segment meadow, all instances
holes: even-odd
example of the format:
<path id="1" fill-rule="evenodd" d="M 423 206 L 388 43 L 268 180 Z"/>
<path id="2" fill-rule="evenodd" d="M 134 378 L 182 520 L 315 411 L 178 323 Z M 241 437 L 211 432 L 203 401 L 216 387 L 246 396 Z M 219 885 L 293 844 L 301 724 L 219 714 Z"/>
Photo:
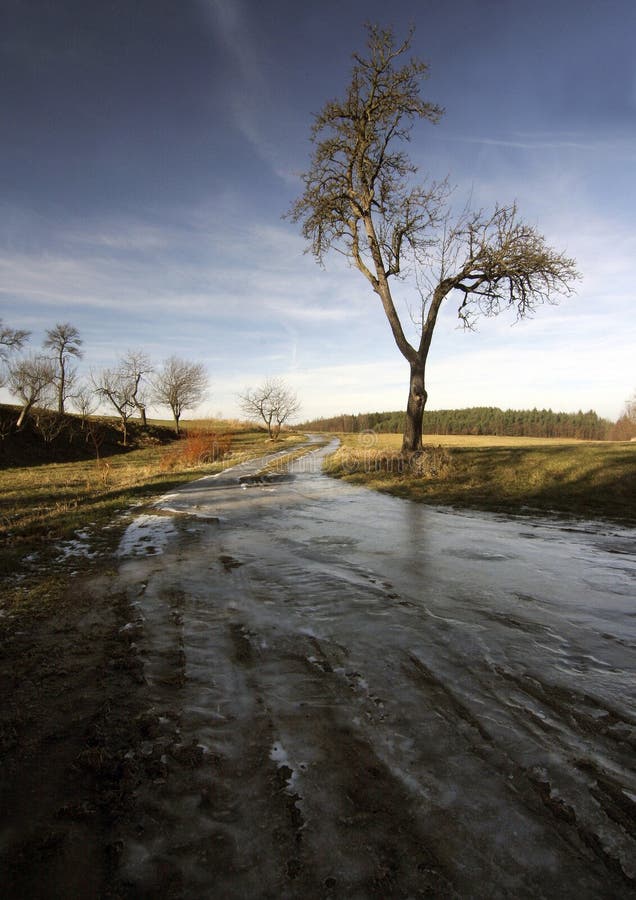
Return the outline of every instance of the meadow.
<path id="1" fill-rule="evenodd" d="M 287 446 L 293 459 L 300 435 L 288 431 L 273 445 L 263 431 L 236 422 L 186 422 L 186 436 L 166 444 L 155 444 L 97 459 L 0 468 L 0 577 L 4 580 L 3 599 L 7 605 L 36 599 L 57 602 L 70 571 L 94 571 L 96 556 L 108 561 L 132 515 L 155 498 L 181 484 L 266 453 Z M 341 435 L 341 448 L 325 462 L 326 473 L 367 487 L 420 502 L 512 514 L 566 516 L 636 525 L 636 444 L 549 439 L 502 437 L 427 436 L 424 454 L 408 459 L 400 454 L 401 435 L 372 433 Z"/>
<path id="2" fill-rule="evenodd" d="M 274 446 L 262 430 L 234 422 L 198 421 L 184 424 L 186 433 L 182 439 L 91 459 L 0 468 L 0 578 L 4 579 L 3 600 L 8 603 L 48 592 L 52 599 L 56 594 L 56 582 L 64 583 L 69 568 L 76 570 L 88 569 L 96 555 L 106 556 L 114 551 L 132 513 L 162 494 L 193 479 L 218 472 L 224 468 L 298 442 L 298 436 L 286 433 Z"/>
<path id="3" fill-rule="evenodd" d="M 407 461 L 400 455 L 401 435 L 368 433 L 341 436 L 342 446 L 326 463 L 329 474 L 391 494 L 431 504 L 473 508 L 515 514 L 552 514 L 589 519 L 601 519 L 626 524 L 636 524 L 636 443 L 604 442 L 533 438 L 476 436 L 425 436 L 425 451 L 419 456 Z"/>

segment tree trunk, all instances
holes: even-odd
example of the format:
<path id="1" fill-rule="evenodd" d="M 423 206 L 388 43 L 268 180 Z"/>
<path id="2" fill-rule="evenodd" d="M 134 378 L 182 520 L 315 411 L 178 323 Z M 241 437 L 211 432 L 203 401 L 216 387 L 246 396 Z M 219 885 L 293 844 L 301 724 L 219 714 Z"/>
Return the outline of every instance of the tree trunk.
<path id="1" fill-rule="evenodd" d="M 64 392 L 65 386 L 64 381 L 64 377 L 62 374 L 59 388 L 58 399 L 58 414 L 63 416 L 64 412 Z"/>
<path id="2" fill-rule="evenodd" d="M 422 426 L 423 414 L 427 398 L 427 394 L 425 389 L 424 366 L 420 361 L 411 364 L 409 392 L 406 413 L 405 427 L 403 437 L 402 452 L 416 452 L 422 450 Z"/>
<path id="3" fill-rule="evenodd" d="M 23 426 L 27 416 L 31 408 L 32 404 L 29 402 L 27 402 L 22 409 L 16 424 L 17 429 L 20 430 Z"/>
<path id="4" fill-rule="evenodd" d="M 178 437 L 180 437 L 180 430 L 179 417 L 180 416 L 175 413 L 174 412 L 175 429 L 177 438 Z"/>
<path id="5" fill-rule="evenodd" d="M 64 413 L 64 405 L 65 383 L 65 366 L 62 352 L 60 352 L 59 360 L 60 374 L 60 378 L 58 394 L 58 413 L 63 416 Z"/>

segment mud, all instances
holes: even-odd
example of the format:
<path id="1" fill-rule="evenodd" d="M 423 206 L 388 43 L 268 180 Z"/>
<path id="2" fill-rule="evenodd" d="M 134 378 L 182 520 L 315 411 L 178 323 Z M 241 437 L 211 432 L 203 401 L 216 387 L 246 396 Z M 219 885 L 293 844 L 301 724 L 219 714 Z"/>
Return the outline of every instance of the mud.
<path id="1" fill-rule="evenodd" d="M 320 450 L 283 471 L 260 477 L 257 464 L 193 483 L 137 518 L 121 542 L 116 573 L 75 589 L 78 611 L 66 622 L 43 621 L 30 633 L 12 634 L 4 670 L 11 699 L 3 723 L 6 767 L 3 782 L 3 897 L 359 898 L 440 897 L 636 897 L 636 700 L 636 533 L 591 523 L 572 526 L 432 509 L 344 485 L 320 475 Z"/>

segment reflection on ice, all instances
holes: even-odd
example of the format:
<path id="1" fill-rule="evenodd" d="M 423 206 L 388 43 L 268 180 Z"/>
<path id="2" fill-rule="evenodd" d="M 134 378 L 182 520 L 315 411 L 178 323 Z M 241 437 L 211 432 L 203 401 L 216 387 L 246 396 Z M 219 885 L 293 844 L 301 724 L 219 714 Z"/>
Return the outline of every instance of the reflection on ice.
<path id="1" fill-rule="evenodd" d="M 122 557 L 154 554 L 159 554 L 163 552 L 171 539 L 177 534 L 176 529 L 171 518 L 161 515 L 144 514 L 136 517 L 126 530 L 120 542 L 116 555 Z"/>
<path id="2" fill-rule="evenodd" d="M 557 524 L 426 508 L 329 480 L 318 473 L 319 453 L 311 466 L 294 465 L 295 478 L 241 490 L 239 478 L 255 474 L 253 465 L 187 486 L 165 501 L 180 517 L 151 516 L 130 533 L 120 555 L 142 554 L 121 568 L 145 622 L 141 646 L 147 682 L 160 723 L 152 752 L 166 756 L 164 781 L 143 798 L 153 822 L 171 821 L 171 833 L 148 824 L 146 843 L 155 859 L 178 867 L 193 896 L 376 896 L 573 897 L 632 896 L 636 885 L 636 779 L 633 762 L 636 745 L 636 559 L 633 532 L 624 529 L 562 528 Z M 192 834 L 215 834 L 214 878 Z M 184 747 L 209 747 L 209 754 L 184 774 Z M 148 863 L 134 837 L 140 890 L 148 890 Z M 164 555 L 143 557 L 143 535 L 150 535 Z"/>

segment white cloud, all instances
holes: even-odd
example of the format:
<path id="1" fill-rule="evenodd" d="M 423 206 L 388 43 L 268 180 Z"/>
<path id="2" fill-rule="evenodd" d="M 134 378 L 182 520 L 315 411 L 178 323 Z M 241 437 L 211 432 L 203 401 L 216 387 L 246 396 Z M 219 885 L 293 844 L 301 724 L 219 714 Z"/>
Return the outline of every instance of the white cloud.
<path id="1" fill-rule="evenodd" d="M 14 238 L 0 247 L 0 281 L 5 302 L 4 317 L 13 326 L 34 329 L 34 345 L 42 338 L 37 333 L 61 318 L 73 320 L 86 339 L 86 367 L 108 365 L 126 347 L 143 345 L 157 360 L 176 351 L 206 363 L 212 377 L 212 407 L 237 414 L 236 394 L 248 384 L 277 373 L 292 380 L 303 402 L 303 416 L 404 407 L 409 369 L 397 350 L 377 298 L 362 277 L 336 254 L 323 271 L 304 251 L 304 241 L 286 224 L 250 219 L 235 198 L 221 198 L 218 204 L 177 211 L 166 226 L 132 217 L 59 227 L 57 223 L 23 222 L 21 231 L 41 235 L 33 246 Z M 481 322 L 477 335 L 457 331 L 456 309 L 449 302 L 439 320 L 428 366 L 429 406 L 438 408 L 477 405 L 550 406 L 554 409 L 592 408 L 613 419 L 636 386 L 636 325 L 632 324 L 631 270 L 636 253 L 636 235 L 619 217 L 590 211 L 584 198 L 566 207 L 556 204 L 546 211 L 548 239 L 558 246 L 566 240 L 585 277 L 576 294 L 556 307 L 540 308 L 534 320 L 511 327 L 511 316 Z M 496 185 L 487 183 L 482 189 L 494 192 Z"/>

